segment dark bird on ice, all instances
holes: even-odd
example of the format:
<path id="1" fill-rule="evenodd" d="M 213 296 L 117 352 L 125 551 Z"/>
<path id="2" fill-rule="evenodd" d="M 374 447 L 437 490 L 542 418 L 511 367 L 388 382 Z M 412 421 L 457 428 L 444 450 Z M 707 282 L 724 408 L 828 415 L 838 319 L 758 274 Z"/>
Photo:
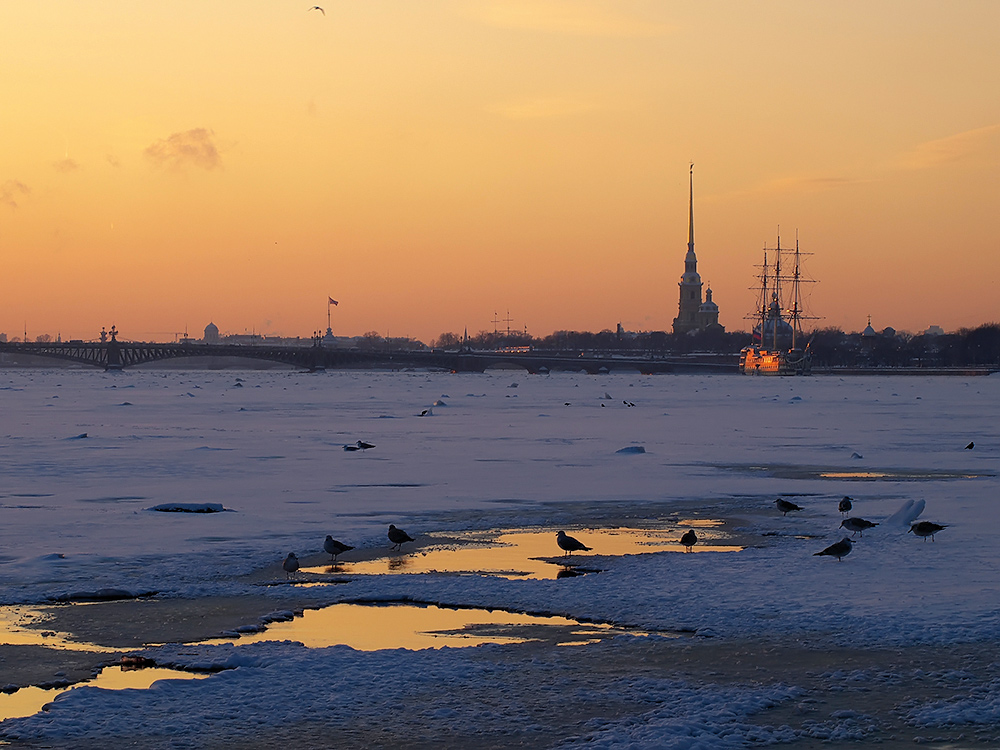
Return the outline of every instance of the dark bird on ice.
<path id="1" fill-rule="evenodd" d="M 343 446 L 344 451 L 351 452 L 360 450 L 360 447 L 355 444 L 348 444 Z"/>
<path id="2" fill-rule="evenodd" d="M 376 447 L 375 445 L 364 441 L 358 440 L 356 444 L 358 449 L 362 450 L 362 451 Z"/>
<path id="3" fill-rule="evenodd" d="M 313 6 L 308 10 L 310 11 L 315 10 L 319 10 L 325 17 L 325 10 L 321 7 L 317 5 L 318 6 Z"/>
<path id="4" fill-rule="evenodd" d="M 974 449 L 974 442 L 970 442 L 966 447 L 965 445 L 965 449 L 970 449 L 968 450 Z"/>
<path id="5" fill-rule="evenodd" d="M 844 496 L 840 501 L 838 505 L 838 509 L 841 513 L 845 515 L 851 511 L 853 506 L 852 502 L 852 498 L 848 496 Z"/>
<path id="6" fill-rule="evenodd" d="M 628 400 L 623 400 L 623 404 L 628 407 L 633 407 L 635 406 L 634 402 L 626 401 Z"/>
<path id="7" fill-rule="evenodd" d="M 840 526 L 851 532 L 853 537 L 855 533 L 860 532 L 863 538 L 863 531 L 874 527 L 879 524 L 875 522 L 871 522 L 861 518 L 851 517 L 843 520 Z"/>
<path id="8" fill-rule="evenodd" d="M 694 530 L 692 529 L 683 534 L 680 540 L 681 544 L 686 548 L 686 551 L 690 551 L 697 542 L 698 540 L 697 536 Z"/>
<path id="9" fill-rule="evenodd" d="M 397 550 L 401 550 L 401 545 L 406 542 L 411 542 L 415 540 L 406 533 L 406 532 L 390 524 L 388 528 L 387 536 Z"/>
<path id="10" fill-rule="evenodd" d="M 832 556 L 837 558 L 838 562 L 852 551 L 852 542 L 848 537 L 844 537 L 843 539 L 829 546 L 823 550 L 814 554 L 814 556 Z"/>
<path id="11" fill-rule="evenodd" d="M 782 512 L 783 516 L 789 512 L 802 510 L 802 507 L 778 497 L 775 501 L 777 508 Z"/>
<path id="12" fill-rule="evenodd" d="M 910 525 L 909 531 L 918 536 L 923 537 L 925 541 L 929 535 L 934 542 L 934 535 L 948 526 L 926 521 L 921 521 Z"/>
<path id="13" fill-rule="evenodd" d="M 289 553 L 283 562 L 282 566 L 286 574 L 286 578 L 290 577 L 290 575 L 296 572 L 299 568 L 299 561 L 294 553 Z"/>
<path id="14" fill-rule="evenodd" d="M 574 537 L 568 535 L 563 531 L 559 531 L 556 539 L 558 546 L 568 554 L 570 554 L 574 551 L 590 551 L 592 548 L 586 546 Z"/>
<path id="15" fill-rule="evenodd" d="M 332 556 L 332 561 L 335 561 L 340 554 L 354 549 L 354 547 L 344 544 L 337 540 L 333 539 L 331 535 L 328 534 L 324 542 L 324 550 Z"/>

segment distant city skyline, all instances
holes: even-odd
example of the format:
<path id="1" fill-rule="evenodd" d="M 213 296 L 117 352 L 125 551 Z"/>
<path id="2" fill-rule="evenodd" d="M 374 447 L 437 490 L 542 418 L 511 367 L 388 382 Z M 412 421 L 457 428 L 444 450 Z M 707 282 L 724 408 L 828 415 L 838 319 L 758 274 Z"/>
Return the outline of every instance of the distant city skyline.
<path id="1" fill-rule="evenodd" d="M 950 331 L 996 321 L 995 281 L 1000 275 L 1000 78 L 1000 4 L 981 0 L 884 0 L 863 6 L 778 0 L 662 3 L 657 0 L 390 0 L 325 7 L 325 15 L 269 0 L 137 4 L 53 2 L 0 5 L 4 142 L 0 144 L 0 258 L 7 283 L 0 305 L 0 333 L 91 340 L 113 323 L 130 339 L 167 340 L 184 331 L 197 338 L 210 321 L 224 331 L 307 337 L 327 327 L 328 300 L 337 299 L 330 323 L 335 335 L 407 336 L 429 342 L 445 332 L 492 330 L 496 312 L 537 337 L 561 330 L 672 330 L 688 238 L 688 164 L 696 162 L 697 268 L 728 332 L 750 329 L 753 278 L 762 247 L 799 235 L 813 285 L 807 303 L 818 326 L 859 332 L 867 325 L 919 332 L 935 325 Z"/>

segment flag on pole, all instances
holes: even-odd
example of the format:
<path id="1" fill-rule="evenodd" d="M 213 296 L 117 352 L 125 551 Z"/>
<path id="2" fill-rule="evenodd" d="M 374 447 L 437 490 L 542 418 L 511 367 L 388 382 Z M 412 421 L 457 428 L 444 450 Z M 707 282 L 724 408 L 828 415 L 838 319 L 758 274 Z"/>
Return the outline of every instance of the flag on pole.
<path id="1" fill-rule="evenodd" d="M 328 297 L 328 304 L 332 304 L 332 305 L 336 306 L 339 304 L 337 300 L 335 300 L 331 297 Z"/>

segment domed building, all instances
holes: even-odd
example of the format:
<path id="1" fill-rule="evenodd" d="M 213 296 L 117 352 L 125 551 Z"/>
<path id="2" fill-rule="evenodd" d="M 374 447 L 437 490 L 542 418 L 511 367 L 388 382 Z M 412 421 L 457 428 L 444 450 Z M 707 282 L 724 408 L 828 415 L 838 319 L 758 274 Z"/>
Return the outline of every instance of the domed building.
<path id="1" fill-rule="evenodd" d="M 204 328 L 204 336 L 203 340 L 205 343 L 214 344 L 220 343 L 219 328 L 211 322 Z"/>

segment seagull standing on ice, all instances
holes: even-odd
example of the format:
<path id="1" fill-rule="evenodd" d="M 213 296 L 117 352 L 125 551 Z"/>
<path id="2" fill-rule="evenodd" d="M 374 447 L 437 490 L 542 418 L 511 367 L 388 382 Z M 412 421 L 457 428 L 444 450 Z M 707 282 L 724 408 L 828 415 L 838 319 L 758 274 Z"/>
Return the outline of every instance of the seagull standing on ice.
<path id="1" fill-rule="evenodd" d="M 871 522 L 861 518 L 850 517 L 843 520 L 840 526 L 851 532 L 853 537 L 855 533 L 860 532 L 863 538 L 863 531 L 874 527 L 879 524 L 875 522 Z"/>
<path id="2" fill-rule="evenodd" d="M 324 550 L 332 556 L 332 561 L 336 561 L 337 557 L 342 553 L 354 549 L 354 547 L 333 539 L 331 535 L 328 534 L 324 542 Z"/>
<path id="3" fill-rule="evenodd" d="M 357 443 L 357 448 L 363 451 L 376 447 L 375 445 L 364 441 L 358 440 Z"/>
<path id="4" fill-rule="evenodd" d="M 390 524 L 388 528 L 387 535 L 389 539 L 397 550 L 401 550 L 401 545 L 406 542 L 416 541 L 409 536 L 406 532 Z"/>
<path id="5" fill-rule="evenodd" d="M 802 507 L 778 497 L 775 501 L 777 508 L 782 512 L 783 516 L 789 512 L 802 510 Z"/>
<path id="6" fill-rule="evenodd" d="M 299 562 L 295 554 L 290 552 L 283 562 L 282 566 L 286 574 L 286 578 L 288 578 L 299 569 Z"/>
<path id="7" fill-rule="evenodd" d="M 574 551 L 590 551 L 592 548 L 586 546 L 574 537 L 568 535 L 563 531 L 557 533 L 557 545 L 567 553 L 565 554 L 570 554 Z"/>
<path id="8" fill-rule="evenodd" d="M 921 521 L 911 525 L 909 531 L 913 533 L 917 536 L 923 537 L 925 542 L 929 535 L 934 542 L 934 535 L 948 526 L 942 525 L 927 521 Z"/>
<path id="9" fill-rule="evenodd" d="M 697 536 L 694 530 L 692 529 L 683 534 L 680 540 L 681 544 L 686 548 L 686 551 L 690 551 L 697 542 L 698 540 Z"/>
<path id="10" fill-rule="evenodd" d="M 844 516 L 851 511 L 853 506 L 851 497 L 845 495 L 838 505 L 838 509 Z"/>
<path id="11" fill-rule="evenodd" d="M 829 546 L 820 552 L 814 554 L 814 556 L 833 556 L 837 558 L 838 562 L 852 551 L 852 542 L 848 537 L 844 537 L 841 541 L 835 543 Z"/>

